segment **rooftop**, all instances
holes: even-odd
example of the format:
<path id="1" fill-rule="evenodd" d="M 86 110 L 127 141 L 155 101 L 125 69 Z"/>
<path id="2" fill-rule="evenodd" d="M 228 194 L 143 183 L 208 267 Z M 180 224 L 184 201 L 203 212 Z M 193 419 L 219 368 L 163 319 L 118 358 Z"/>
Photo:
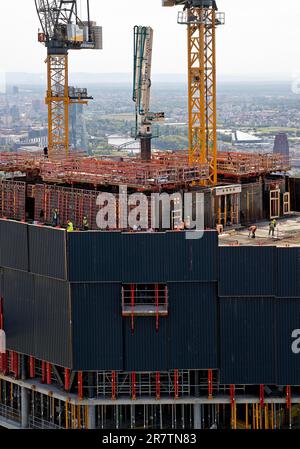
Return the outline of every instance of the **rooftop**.
<path id="1" fill-rule="evenodd" d="M 227 231 L 225 230 L 223 234 L 219 236 L 219 242 L 220 246 L 269 246 L 292 247 L 296 247 L 300 246 L 300 213 L 296 213 L 289 217 L 282 219 L 278 219 L 274 237 L 269 236 L 269 222 L 262 222 L 257 224 L 256 239 L 249 238 L 249 230 L 245 228 Z"/>

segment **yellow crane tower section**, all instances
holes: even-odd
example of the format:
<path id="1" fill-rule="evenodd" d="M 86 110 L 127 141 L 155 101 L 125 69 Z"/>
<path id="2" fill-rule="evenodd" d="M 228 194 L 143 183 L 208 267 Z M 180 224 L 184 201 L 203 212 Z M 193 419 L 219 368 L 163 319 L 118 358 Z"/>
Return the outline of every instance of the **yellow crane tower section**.
<path id="1" fill-rule="evenodd" d="M 178 17 L 178 23 L 187 26 L 188 56 L 188 114 L 189 160 L 192 165 L 207 163 L 210 169 L 209 174 L 209 185 L 216 185 L 218 181 L 217 172 L 217 102 L 216 79 L 216 30 L 217 26 L 225 23 L 225 17 L 224 13 L 219 13 L 217 7 L 216 2 L 212 0 L 163 0 L 163 6 L 169 6 L 184 5 L 184 10 L 179 12 Z"/>
<path id="2" fill-rule="evenodd" d="M 69 50 L 94 49 L 102 49 L 102 28 L 98 26 L 90 20 L 90 13 L 89 0 L 86 0 L 87 20 L 83 21 L 78 15 L 77 0 L 35 0 L 36 9 L 38 14 L 41 26 L 41 30 L 38 35 L 38 40 L 46 46 L 47 50 L 47 88 L 46 103 L 48 106 L 48 152 L 49 158 L 68 157 L 70 149 L 69 140 L 69 108 L 71 104 L 87 104 L 88 100 L 93 98 L 88 96 L 87 89 L 74 88 L 69 86 L 69 81 L 68 54 Z"/>

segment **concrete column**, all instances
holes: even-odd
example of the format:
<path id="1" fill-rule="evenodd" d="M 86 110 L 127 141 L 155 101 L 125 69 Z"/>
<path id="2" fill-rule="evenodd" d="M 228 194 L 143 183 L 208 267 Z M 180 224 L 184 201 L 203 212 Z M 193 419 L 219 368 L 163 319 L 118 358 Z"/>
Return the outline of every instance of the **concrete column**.
<path id="1" fill-rule="evenodd" d="M 201 421 L 201 405 L 199 404 L 195 404 L 194 407 L 194 427 L 193 425 L 194 430 L 201 430 L 202 426 Z"/>
<path id="2" fill-rule="evenodd" d="M 90 405 L 88 407 L 88 425 L 89 429 L 96 429 L 96 406 Z"/>
<path id="3" fill-rule="evenodd" d="M 21 387 L 21 427 L 25 429 L 29 427 L 29 412 L 30 408 L 29 399 L 29 392 L 25 387 Z"/>

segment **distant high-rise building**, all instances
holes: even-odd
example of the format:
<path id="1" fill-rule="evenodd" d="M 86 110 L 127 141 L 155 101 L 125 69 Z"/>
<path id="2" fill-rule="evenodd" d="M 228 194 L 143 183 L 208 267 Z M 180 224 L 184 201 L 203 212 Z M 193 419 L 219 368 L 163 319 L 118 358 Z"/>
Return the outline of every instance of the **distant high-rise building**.
<path id="1" fill-rule="evenodd" d="M 274 147 L 273 152 L 277 154 L 281 154 L 288 159 L 289 159 L 289 145 L 288 138 L 287 134 L 283 133 L 279 133 L 275 138 Z"/>
<path id="2" fill-rule="evenodd" d="M 86 122 L 84 114 L 84 108 L 82 104 L 73 104 L 70 108 L 70 137 L 71 151 L 78 152 L 84 152 L 88 154 L 89 151 L 88 146 L 88 138 L 86 126 Z"/>

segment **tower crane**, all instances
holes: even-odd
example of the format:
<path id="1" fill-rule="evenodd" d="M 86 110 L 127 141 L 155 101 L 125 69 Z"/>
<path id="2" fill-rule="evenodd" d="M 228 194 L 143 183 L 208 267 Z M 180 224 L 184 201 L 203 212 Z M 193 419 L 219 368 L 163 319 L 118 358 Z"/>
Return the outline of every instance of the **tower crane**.
<path id="1" fill-rule="evenodd" d="M 78 0 L 35 0 L 36 9 L 38 14 L 42 31 L 38 33 L 38 41 L 47 47 L 47 90 L 46 103 L 48 106 L 48 151 L 49 157 L 65 156 L 68 157 L 69 153 L 69 106 L 72 104 L 87 104 L 88 100 L 93 98 L 88 96 L 87 89 L 74 88 L 69 86 L 68 55 L 69 50 L 94 49 L 102 49 L 102 28 L 98 26 L 90 20 L 90 9 L 89 0 L 86 3 L 87 21 L 82 21 L 78 15 Z"/>
<path id="2" fill-rule="evenodd" d="M 162 6 L 167 7 L 181 5 L 185 8 L 178 13 L 178 23 L 187 26 L 188 44 L 188 104 L 189 122 L 188 126 L 189 144 L 189 160 L 191 164 L 205 163 L 209 164 L 210 170 L 208 183 L 211 185 L 217 185 L 217 115 L 216 92 L 216 26 L 225 24 L 225 14 L 218 12 L 216 0 L 162 0 Z"/>
<path id="3" fill-rule="evenodd" d="M 134 69 L 133 92 L 133 100 L 136 106 L 136 125 L 132 137 L 141 141 L 141 159 L 147 161 L 151 160 L 151 142 L 154 137 L 158 137 L 158 131 L 154 135 L 152 124 L 155 122 L 163 121 L 165 116 L 163 112 L 159 113 L 154 113 L 150 112 L 151 86 L 152 55 L 153 43 L 153 30 L 151 27 L 139 26 L 134 26 Z"/>

